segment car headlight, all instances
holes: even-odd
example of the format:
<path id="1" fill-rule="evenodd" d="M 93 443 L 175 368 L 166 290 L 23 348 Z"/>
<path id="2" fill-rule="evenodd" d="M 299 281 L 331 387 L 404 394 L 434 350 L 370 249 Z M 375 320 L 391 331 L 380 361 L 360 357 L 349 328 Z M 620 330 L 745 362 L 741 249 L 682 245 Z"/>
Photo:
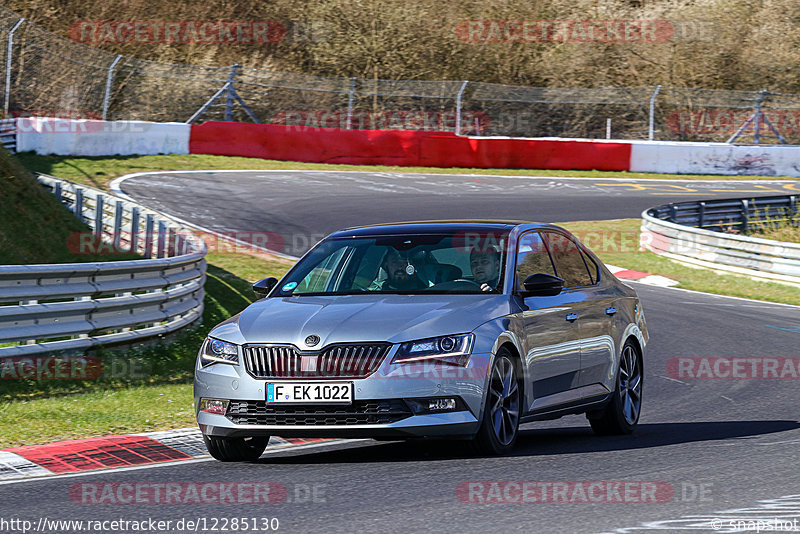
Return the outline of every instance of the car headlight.
<path id="1" fill-rule="evenodd" d="M 213 338 L 209 337 L 205 341 L 201 349 L 200 354 L 201 361 L 204 366 L 216 363 L 238 364 L 239 360 L 238 351 L 238 346 L 234 344 Z"/>
<path id="2" fill-rule="evenodd" d="M 391 363 L 403 363 L 425 361 L 431 360 L 443 363 L 462 366 L 466 366 L 469 360 L 474 340 L 474 334 L 463 334 L 423 339 L 402 343 Z"/>

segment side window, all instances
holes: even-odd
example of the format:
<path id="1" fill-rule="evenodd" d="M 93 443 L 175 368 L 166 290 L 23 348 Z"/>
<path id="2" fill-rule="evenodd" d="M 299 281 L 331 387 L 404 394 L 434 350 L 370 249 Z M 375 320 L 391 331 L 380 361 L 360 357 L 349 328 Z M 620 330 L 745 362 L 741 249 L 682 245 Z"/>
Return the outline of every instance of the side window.
<path id="1" fill-rule="evenodd" d="M 545 237 L 555 265 L 557 275 L 565 280 L 565 287 L 572 287 L 592 285 L 593 279 L 584 260 L 583 255 L 577 245 L 572 241 L 562 234 L 554 232 L 545 232 Z"/>
<path id="2" fill-rule="evenodd" d="M 516 261 L 516 269 L 517 287 L 522 287 L 524 280 L 532 274 L 541 273 L 556 275 L 549 255 L 540 235 L 538 232 L 530 232 L 520 237 L 517 248 Z"/>
<path id="3" fill-rule="evenodd" d="M 294 293 L 302 293 L 323 292 L 328 290 L 333 273 L 339 268 L 344 254 L 348 247 L 338 247 L 316 267 L 310 272 L 305 277 L 300 283 Z"/>

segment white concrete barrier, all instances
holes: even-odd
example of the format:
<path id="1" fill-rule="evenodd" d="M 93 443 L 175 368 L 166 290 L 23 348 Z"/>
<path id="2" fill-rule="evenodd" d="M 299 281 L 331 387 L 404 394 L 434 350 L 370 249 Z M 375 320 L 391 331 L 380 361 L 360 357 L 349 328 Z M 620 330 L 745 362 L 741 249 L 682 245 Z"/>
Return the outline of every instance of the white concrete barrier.
<path id="1" fill-rule="evenodd" d="M 800 147 L 796 146 L 731 145 L 723 143 L 710 143 L 650 141 L 632 141 L 630 172 L 676 173 L 682 174 L 789 176 L 800 177 Z"/>
<path id="2" fill-rule="evenodd" d="M 17 152 L 34 151 L 39 154 L 82 156 L 170 154 L 188 154 L 191 126 L 184 123 L 158 123 L 142 121 L 108 121 L 79 119 L 32 117 L 17 118 L 17 135 L 16 148 Z"/>

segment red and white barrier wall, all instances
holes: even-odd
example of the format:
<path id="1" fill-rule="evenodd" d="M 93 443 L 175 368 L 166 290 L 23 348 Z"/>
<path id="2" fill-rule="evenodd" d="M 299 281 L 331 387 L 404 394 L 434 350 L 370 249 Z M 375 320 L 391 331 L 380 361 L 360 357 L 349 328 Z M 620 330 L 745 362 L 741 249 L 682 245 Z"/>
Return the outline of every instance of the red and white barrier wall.
<path id="1" fill-rule="evenodd" d="M 599 142 L 588 140 L 570 140 L 481 137 L 460 137 L 448 132 L 352 130 L 311 128 L 222 122 L 208 122 L 191 127 L 190 153 L 198 153 L 310 162 L 345 164 L 486 168 L 580 169 L 623 170 L 629 166 L 630 148 L 629 143 Z"/>
<path id="2" fill-rule="evenodd" d="M 19 118 L 17 132 L 17 150 L 49 154 L 81 156 L 165 154 L 210 154 L 320 163 L 441 167 L 594 170 L 689 174 L 800 176 L 800 147 L 768 146 L 736 146 L 720 143 L 662 142 L 654 141 L 619 141 L 549 138 L 462 137 L 447 132 L 386 130 L 350 130 L 210 121 L 197 125 L 135 121 L 104 121 L 42 118 Z"/>
<path id="3" fill-rule="evenodd" d="M 167 154 L 188 154 L 191 126 L 183 123 L 158 123 L 142 121 L 110 121 L 60 118 L 20 117 L 17 121 L 17 139 L 16 148 L 17 152 L 32 151 L 41 154 L 84 156 Z"/>
<path id="4" fill-rule="evenodd" d="M 762 145 L 732 145 L 721 143 L 634 141 L 632 147 L 629 171 L 635 172 L 690 174 L 787 176 L 800 177 L 800 146 Z"/>

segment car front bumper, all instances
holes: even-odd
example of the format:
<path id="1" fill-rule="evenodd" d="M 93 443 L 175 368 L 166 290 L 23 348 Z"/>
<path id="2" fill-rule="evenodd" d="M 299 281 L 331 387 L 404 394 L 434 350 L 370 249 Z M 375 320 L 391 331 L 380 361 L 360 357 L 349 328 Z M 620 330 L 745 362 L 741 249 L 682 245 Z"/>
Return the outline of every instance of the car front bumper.
<path id="1" fill-rule="evenodd" d="M 290 380 L 314 382 L 314 378 L 272 379 L 256 379 L 249 375 L 243 365 L 218 364 L 202 367 L 198 362 L 195 372 L 194 394 L 198 425 L 205 435 L 224 437 L 242 437 L 264 435 L 287 437 L 389 438 L 439 437 L 462 438 L 472 437 L 478 430 L 491 354 L 472 354 L 466 367 L 456 367 L 439 363 L 414 366 L 407 364 L 392 364 L 390 353 L 376 372 L 365 378 L 357 379 L 335 379 L 353 383 L 353 405 L 394 403 L 398 406 L 407 406 L 408 413 L 391 418 L 376 417 L 348 419 L 345 425 L 341 413 L 349 411 L 346 405 L 265 405 L 266 383 Z M 444 397 L 457 399 L 457 410 L 414 414 L 406 400 L 418 400 Z M 226 415 L 198 411 L 201 397 L 230 401 Z M 280 407 L 320 413 L 320 417 L 306 421 L 288 415 Z M 238 406 L 248 404 L 250 412 L 259 416 L 245 417 L 246 423 L 237 422 L 231 407 L 234 403 Z M 332 413 L 339 412 L 340 417 L 325 418 L 326 409 Z M 277 408 L 281 415 L 275 418 L 272 408 Z M 370 414 L 383 413 L 372 410 Z M 285 424 L 288 416 L 290 424 Z"/>

